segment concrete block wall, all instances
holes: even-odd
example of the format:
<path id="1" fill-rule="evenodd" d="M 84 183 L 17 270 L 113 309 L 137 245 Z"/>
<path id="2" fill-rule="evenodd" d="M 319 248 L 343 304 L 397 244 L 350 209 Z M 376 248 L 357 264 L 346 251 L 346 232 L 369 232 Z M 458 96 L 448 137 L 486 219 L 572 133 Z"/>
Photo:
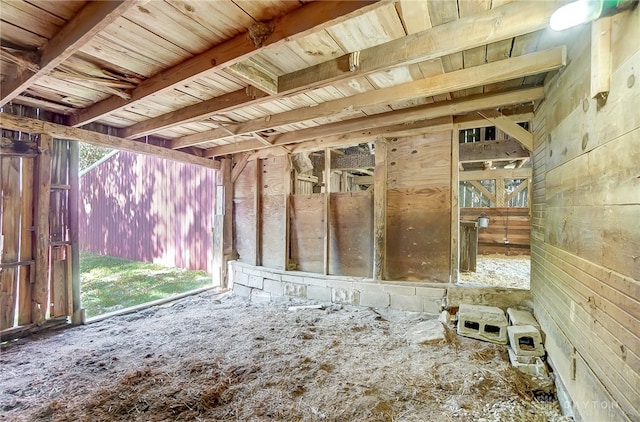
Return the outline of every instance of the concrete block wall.
<path id="1" fill-rule="evenodd" d="M 295 298 L 313 300 L 318 302 L 344 304 L 382 309 L 387 308 L 399 310 L 439 314 L 442 309 L 447 292 L 447 288 L 436 283 L 398 282 L 381 282 L 363 278 L 353 277 L 329 276 L 311 273 L 285 271 L 249 265 L 238 261 L 231 261 L 229 265 L 229 283 L 235 293 L 257 302 L 278 302 Z"/>

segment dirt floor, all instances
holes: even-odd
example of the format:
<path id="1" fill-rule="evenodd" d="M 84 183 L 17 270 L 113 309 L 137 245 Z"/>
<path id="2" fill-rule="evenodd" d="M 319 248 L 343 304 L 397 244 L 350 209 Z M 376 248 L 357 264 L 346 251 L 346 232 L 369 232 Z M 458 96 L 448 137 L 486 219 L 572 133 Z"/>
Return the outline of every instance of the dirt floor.
<path id="1" fill-rule="evenodd" d="M 478 255 L 477 260 L 476 272 L 460 272 L 460 284 L 471 284 L 483 286 L 489 286 L 522 289 L 530 289 L 530 255 L 518 255 L 510 256 L 497 254 L 491 255 Z"/>
<path id="2" fill-rule="evenodd" d="M 331 305 L 323 309 L 288 310 L 291 304 L 254 304 L 237 297 L 220 295 L 210 291 L 157 307 L 83 326 L 36 336 L 10 344 L 1 350 L 0 420 L 41 421 L 270 421 L 564 421 L 553 394 L 532 397 L 526 390 L 526 379 L 508 365 L 506 347 L 459 337 L 448 329 L 446 339 L 438 344 L 415 344 L 406 337 L 406 332 L 420 322 L 435 318 L 429 315 Z"/>

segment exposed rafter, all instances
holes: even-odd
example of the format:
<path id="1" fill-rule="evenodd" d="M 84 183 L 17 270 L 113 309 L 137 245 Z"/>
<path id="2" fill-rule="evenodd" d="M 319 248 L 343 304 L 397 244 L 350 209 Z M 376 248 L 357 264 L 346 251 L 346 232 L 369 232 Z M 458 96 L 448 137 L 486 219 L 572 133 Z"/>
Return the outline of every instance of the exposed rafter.
<path id="1" fill-rule="evenodd" d="M 293 92 L 301 93 L 340 79 L 352 78 L 357 75 L 383 69 L 413 61 L 434 59 L 453 53 L 464 51 L 483 43 L 500 41 L 511 37 L 529 33 L 540 29 L 553 11 L 552 2 L 545 2 L 544 5 L 529 3 L 508 4 L 471 17 L 458 20 L 380 45 L 372 47 L 361 52 L 360 67 L 353 72 L 349 71 L 349 57 L 347 56 L 287 75 L 282 76 L 275 81 L 255 67 L 242 63 L 230 66 L 228 70 L 273 94 L 276 89 L 278 93 L 271 96 L 247 97 L 241 90 L 205 101 L 195 106 L 162 115 L 134 125 L 125 129 L 124 136 L 130 138 L 146 135 L 173 126 L 207 117 L 239 107 L 258 104 L 280 98 Z M 401 59 L 388 53 L 399 49 L 398 53 L 405 54 Z M 424 48 L 413 48 L 414 41 Z M 471 29 L 474 36 L 468 36 Z M 370 56 L 370 60 L 361 58 Z"/>
<path id="2" fill-rule="evenodd" d="M 451 115 L 468 113 L 493 107 L 505 106 L 530 102 L 544 98 L 544 89 L 540 87 L 525 89 L 504 93 L 480 95 L 400 110 L 362 118 L 353 119 L 341 122 L 286 133 L 272 137 L 271 141 L 274 147 L 268 148 L 269 152 L 277 155 L 276 146 L 287 145 L 292 152 L 300 152 L 297 144 L 307 141 L 316 148 L 329 146 L 334 147 L 347 145 L 369 139 L 374 139 L 378 136 L 405 136 L 432 131 L 450 130 L 452 124 Z M 267 148 L 260 142 L 251 140 L 207 149 L 204 156 L 217 156 Z"/>
<path id="3" fill-rule="evenodd" d="M 163 158 L 169 159 L 189 164 L 194 164 L 215 169 L 220 169 L 220 163 L 216 161 L 198 156 L 153 145 L 130 140 L 119 137 L 71 127 L 30 118 L 20 117 L 5 113 L 0 113 L 0 128 L 31 133 L 45 133 L 57 138 L 76 140 L 94 145 L 103 146 Z"/>
<path id="4" fill-rule="evenodd" d="M 563 46 L 554 49 L 503 60 L 471 68 L 438 75 L 391 87 L 367 92 L 336 100 L 324 102 L 317 106 L 294 110 L 238 124 L 228 126 L 224 129 L 215 129 L 176 139 L 172 144 L 172 148 L 181 148 L 220 139 L 230 138 L 229 132 L 239 135 L 276 128 L 282 126 L 319 118 L 338 115 L 346 110 L 350 111 L 359 110 L 366 107 L 384 105 L 441 94 L 462 89 L 489 84 L 548 71 L 564 66 L 566 62 L 566 50 Z"/>
<path id="5" fill-rule="evenodd" d="M 0 107 L 22 93 L 42 76 L 47 74 L 81 48 L 97 34 L 131 7 L 138 4 L 141 0 L 122 0 L 120 1 L 97 1 L 89 2 L 54 36 L 40 49 L 37 66 L 40 70 L 34 71 L 34 68 L 28 68 L 19 73 L 13 78 L 5 78 L 0 85 Z"/>
<path id="6" fill-rule="evenodd" d="M 545 28 L 551 15 L 562 2 L 554 1 L 543 2 L 516 2 L 492 9 L 486 12 L 463 18 L 377 46 L 358 52 L 358 66 L 350 65 L 350 54 L 278 78 L 278 90 L 281 92 L 325 84 L 341 78 L 369 74 L 376 71 L 395 66 L 434 59 L 465 50 L 529 33 Z"/>
<path id="7" fill-rule="evenodd" d="M 507 117 L 502 115 L 499 111 L 494 110 L 492 111 L 484 111 L 480 114 L 489 121 L 501 130 L 519 141 L 527 150 L 532 151 L 533 149 L 533 134 Z"/>
<path id="8" fill-rule="evenodd" d="M 241 34 L 173 67 L 166 69 L 154 76 L 142 82 L 137 88 L 132 91 L 130 100 L 125 100 L 116 96 L 108 98 L 87 108 L 82 110 L 72 117 L 71 122 L 72 126 L 79 126 L 96 120 L 108 114 L 121 109 L 151 95 L 172 89 L 177 85 L 187 83 L 207 72 L 224 68 L 246 59 L 250 57 L 262 48 L 274 45 L 304 36 L 310 31 L 314 31 L 335 23 L 347 20 L 352 12 L 364 12 L 387 2 L 361 1 L 325 1 L 311 2 L 276 20 L 273 24 L 273 32 L 262 43 L 257 45 L 245 34 Z"/>

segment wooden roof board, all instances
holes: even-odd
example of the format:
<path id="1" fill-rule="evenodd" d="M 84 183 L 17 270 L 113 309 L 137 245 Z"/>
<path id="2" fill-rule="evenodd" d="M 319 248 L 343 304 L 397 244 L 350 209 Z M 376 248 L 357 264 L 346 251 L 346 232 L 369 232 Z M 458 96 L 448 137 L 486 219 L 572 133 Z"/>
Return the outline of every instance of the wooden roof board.
<path id="1" fill-rule="evenodd" d="M 52 15 L 56 16 L 66 21 L 70 20 L 74 16 L 86 5 L 87 1 L 75 0 L 31 0 L 27 2 L 39 8 L 48 12 Z"/>
<path id="2" fill-rule="evenodd" d="M 405 35 L 404 27 L 392 2 L 366 13 L 362 14 L 348 21 L 327 28 L 327 31 L 344 51 L 348 53 L 360 50 L 387 42 Z"/>
<path id="3" fill-rule="evenodd" d="M 2 21 L 13 22 L 13 24 L 39 36 L 48 39 L 52 38 L 66 22 L 65 20 L 33 5 L 24 1 L 1 1 L 0 8 L 2 12 Z"/>
<path id="4" fill-rule="evenodd" d="M 130 8 L 123 16 L 127 19 L 183 49 L 194 55 L 203 51 L 222 41 L 222 38 L 190 17 L 183 14 L 180 10 L 163 0 L 151 1 Z"/>
<path id="5" fill-rule="evenodd" d="M 284 15 L 301 6 L 303 2 L 291 1 L 267 0 L 262 0 L 258 1 L 254 0 L 234 0 L 234 3 L 238 5 L 240 8 L 257 22 L 265 22 L 280 16 Z"/>
<path id="6" fill-rule="evenodd" d="M 48 39 L 13 24 L 13 23 L 2 20 L 1 22 L 1 33 L 3 44 L 9 44 L 29 50 L 34 50 L 45 45 Z"/>
<path id="7" fill-rule="evenodd" d="M 90 100 L 84 99 L 70 94 L 52 90 L 48 87 L 44 86 L 32 85 L 25 92 L 25 94 L 43 99 L 68 106 L 77 107 L 75 108 L 85 107 L 93 103 Z"/>
<path id="8" fill-rule="evenodd" d="M 246 32 L 248 27 L 255 23 L 254 19 L 250 16 L 240 7 L 230 0 L 205 1 L 197 0 L 166 0 L 166 2 L 182 13 L 200 24 L 216 35 L 216 38 L 210 40 L 217 43 L 223 40 L 231 38 L 241 33 Z"/>

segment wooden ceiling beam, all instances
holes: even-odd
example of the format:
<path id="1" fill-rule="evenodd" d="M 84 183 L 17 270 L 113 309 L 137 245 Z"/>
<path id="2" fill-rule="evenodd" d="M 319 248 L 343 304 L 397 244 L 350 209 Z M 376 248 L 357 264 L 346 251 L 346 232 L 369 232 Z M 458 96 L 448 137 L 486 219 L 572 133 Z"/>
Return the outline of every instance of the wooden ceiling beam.
<path id="1" fill-rule="evenodd" d="M 140 2 L 140 0 L 122 0 L 120 1 L 93 1 L 88 3 L 40 49 L 37 66 L 39 70 L 26 69 L 12 78 L 5 78 L 0 85 L 0 107 L 18 96 L 41 77 L 47 74 L 75 53 L 97 34 L 114 21 L 130 8 Z"/>
<path id="2" fill-rule="evenodd" d="M 522 56 L 502 60 L 483 65 L 434 76 L 378 90 L 370 91 L 339 99 L 322 103 L 316 106 L 297 109 L 233 125 L 229 125 L 223 129 L 215 129 L 175 139 L 171 146 L 176 149 L 216 140 L 230 138 L 229 131 L 236 136 L 275 128 L 314 119 L 338 115 L 346 110 L 350 112 L 360 110 L 366 107 L 392 104 L 398 102 L 433 96 L 459 90 L 541 73 L 562 67 L 566 64 L 566 48 L 562 46 L 549 50 L 541 51 Z"/>
<path id="3" fill-rule="evenodd" d="M 387 51 L 392 50 L 402 43 L 402 54 L 417 54 L 426 59 L 438 58 L 451 53 L 467 50 L 479 43 L 496 41 L 535 31 L 549 18 L 551 8 L 547 9 L 548 3 L 541 7 L 530 3 L 503 6 L 470 18 L 464 18 L 397 40 L 361 51 L 374 59 L 363 61 L 365 65 L 374 66 L 378 70 L 403 63 L 395 61 L 387 63 Z M 294 92 L 299 93 L 306 92 L 339 79 L 352 78 L 365 71 L 361 67 L 353 72 L 349 72 L 349 59 L 347 55 L 342 58 L 309 68 L 296 73 L 283 76 L 274 80 L 257 66 L 251 63 L 237 63 L 226 69 L 252 84 L 257 86 L 273 95 L 269 97 L 248 98 L 242 96 L 242 90 L 205 101 L 198 107 L 195 106 L 162 115 L 134 125 L 125 130 L 124 137 L 132 138 L 156 132 L 172 126 L 209 117 L 218 112 L 228 111 L 234 108 L 253 105 L 283 97 Z M 302 87 L 302 82 L 291 84 L 286 79 L 303 72 L 311 72 L 314 80 Z M 337 67 L 344 70 L 336 74 L 320 69 L 321 66 Z M 409 49 L 405 47 L 414 42 L 422 43 L 431 47 Z M 244 99 L 244 102 L 228 102 L 227 96 Z M 470 25 L 473 29 L 474 37 L 466 37 Z M 528 16 L 526 20 L 519 19 L 523 16 Z M 512 9 L 517 11 L 514 16 Z M 313 74 L 314 69 L 319 72 Z"/>
<path id="4" fill-rule="evenodd" d="M 533 134 L 506 116 L 504 116 L 496 110 L 489 110 L 487 111 L 482 111 L 480 114 L 499 129 L 511 136 L 521 143 L 527 150 L 532 151 L 533 149 Z"/>
<path id="5" fill-rule="evenodd" d="M 479 110 L 532 102 L 544 98 L 544 88 L 538 87 L 493 94 L 485 94 L 414 107 L 366 117 L 353 119 L 321 126 L 284 133 L 269 138 L 274 146 L 287 145 L 292 152 L 299 152 L 297 144 L 305 142 L 314 149 L 330 146 L 335 147 L 353 144 L 368 139 L 374 139 L 379 136 L 409 136 L 421 133 L 451 130 L 453 121 L 450 116 L 458 114 L 470 113 Z M 207 149 L 203 155 L 208 157 L 224 155 L 247 151 L 265 149 L 261 142 L 251 140 Z M 280 154 L 270 147 L 268 153 Z M 479 116 L 480 122 L 486 121 Z"/>
<path id="6" fill-rule="evenodd" d="M 46 133 L 56 138 L 69 139 L 96 145 L 148 155 L 215 169 L 220 169 L 220 163 L 216 161 L 183 152 L 173 150 L 166 148 L 105 134 L 34 119 L 16 116 L 6 113 L 0 113 L 0 128 L 8 130 L 20 131 L 30 133 Z"/>
<path id="7" fill-rule="evenodd" d="M 530 152 L 525 148 L 516 140 L 510 139 L 508 140 L 500 140 L 480 142 L 461 143 L 459 146 L 459 162 L 465 163 L 504 160 L 515 160 L 529 158 Z"/>
<path id="8" fill-rule="evenodd" d="M 354 13 L 363 13 L 385 3 L 366 0 L 360 1 L 320 1 L 308 3 L 286 15 L 273 21 L 273 32 L 261 43 L 256 45 L 245 32 L 179 64 L 167 69 L 144 81 L 131 92 L 131 100 L 126 100 L 113 96 L 82 110 L 72 117 L 71 122 L 72 126 L 79 126 L 99 119 L 108 114 L 119 110 L 146 97 L 172 89 L 179 84 L 185 84 L 208 72 L 225 68 L 250 57 L 265 47 L 272 46 L 302 37 L 309 33 L 352 18 Z"/>
<path id="9" fill-rule="evenodd" d="M 495 179 L 519 179 L 530 178 L 532 174 L 531 168 L 522 168 L 518 169 L 507 169 L 485 170 L 460 171 L 459 175 L 459 181 L 469 181 Z"/>
<path id="10" fill-rule="evenodd" d="M 551 14 L 564 2 L 560 1 L 547 1 L 543 2 L 515 2 L 438 26 L 358 52 L 358 60 L 351 60 L 349 54 L 278 78 L 278 91 L 282 92 L 325 85 L 342 78 L 365 75 L 391 67 L 435 59 L 451 54 L 529 33 L 546 28 Z"/>
<path id="11" fill-rule="evenodd" d="M 239 106 L 244 106 L 256 103 L 261 102 L 261 98 L 267 97 L 268 94 L 252 87 L 239 90 L 201 102 L 152 118 L 140 122 L 126 128 L 122 129 L 122 136 L 126 138 L 135 138 L 159 132 L 170 127 L 181 124 L 197 121 L 201 121 L 206 118 L 235 108 Z"/>

